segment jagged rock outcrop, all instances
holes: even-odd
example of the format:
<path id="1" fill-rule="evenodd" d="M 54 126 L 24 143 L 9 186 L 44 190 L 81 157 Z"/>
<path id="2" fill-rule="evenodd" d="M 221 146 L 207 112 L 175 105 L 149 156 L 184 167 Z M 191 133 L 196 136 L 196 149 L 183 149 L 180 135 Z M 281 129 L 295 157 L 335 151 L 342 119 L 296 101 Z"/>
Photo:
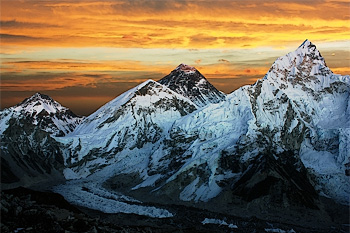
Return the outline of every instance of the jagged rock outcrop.
<path id="1" fill-rule="evenodd" d="M 203 107 L 211 103 L 218 103 L 224 100 L 226 95 L 218 90 L 210 83 L 207 80 L 195 67 L 189 66 L 185 64 L 181 64 L 176 68 L 171 73 L 160 80 L 158 82 L 166 86 L 175 92 L 187 98 L 188 98 L 198 106 Z"/>

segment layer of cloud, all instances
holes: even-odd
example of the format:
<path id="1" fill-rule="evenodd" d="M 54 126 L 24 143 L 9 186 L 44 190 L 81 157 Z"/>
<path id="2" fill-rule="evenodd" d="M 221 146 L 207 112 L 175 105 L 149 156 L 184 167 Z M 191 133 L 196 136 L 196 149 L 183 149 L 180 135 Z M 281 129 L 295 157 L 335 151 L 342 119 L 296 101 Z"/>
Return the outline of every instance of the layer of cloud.
<path id="1" fill-rule="evenodd" d="M 329 49 L 321 50 L 329 67 L 336 73 L 350 74 L 348 46 L 333 47 L 341 41 L 349 41 L 350 36 L 349 13 L 348 1 L 318 0 L 313 1 L 283 0 L 279 1 L 271 0 L 264 1 L 252 0 L 243 1 L 229 0 L 210 1 L 206 0 L 167 0 L 133 1 L 127 0 L 81 1 L 65 0 L 52 1 L 30 0 L 1 1 L 1 42 L 0 60 L 2 107 L 13 105 L 34 92 L 39 91 L 45 92 L 71 106 L 75 106 L 78 112 L 84 114 L 132 87 L 148 79 L 158 80 L 168 73 L 180 63 L 184 62 L 195 66 L 219 89 L 228 93 L 244 84 L 251 84 L 263 76 L 276 58 L 294 49 L 307 38 L 317 45 L 328 43 Z M 94 103 L 88 110 L 81 108 L 83 101 Z"/>
<path id="2" fill-rule="evenodd" d="M 248 48 L 262 46 L 284 46 L 308 38 L 315 42 L 348 39 L 350 35 L 349 16 L 349 7 L 344 7 L 344 2 L 340 1 L 258 1 L 215 1 L 215 5 L 210 1 L 177 1 L 173 0 L 129 1 L 124 0 L 108 1 L 28 1 L 21 1 L 21 5 L 16 0 L 2 2 L 1 13 L 1 22 L 3 37 L 1 43 L 5 45 L 50 46 L 72 46 L 77 47 L 94 46 L 117 47 L 168 48 Z"/>

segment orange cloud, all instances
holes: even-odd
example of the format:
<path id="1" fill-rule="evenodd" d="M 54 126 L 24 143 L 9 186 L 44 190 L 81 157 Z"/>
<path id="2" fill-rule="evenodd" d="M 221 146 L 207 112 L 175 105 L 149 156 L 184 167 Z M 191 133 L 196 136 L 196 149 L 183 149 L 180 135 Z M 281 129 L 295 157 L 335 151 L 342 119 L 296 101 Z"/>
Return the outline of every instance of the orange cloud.
<path id="1" fill-rule="evenodd" d="M 53 90 L 76 86 L 87 86 L 89 85 L 94 86 L 97 81 L 93 78 L 82 75 L 58 75 L 60 76 L 46 75 L 44 80 L 39 79 L 41 78 L 36 78 L 38 75 L 35 77 L 31 77 L 27 75 L 24 79 L 22 78 L 11 76 L 12 78 L 7 79 L 8 76 L 5 75 L 4 79 L 2 81 L 0 89 L 2 91 L 21 91 L 44 90 Z"/>
<path id="2" fill-rule="evenodd" d="M 55 91 L 68 91 L 64 94 L 79 93 L 83 96 L 108 96 L 104 93 L 108 89 L 110 98 L 149 78 L 157 80 L 170 72 L 174 67 L 175 58 L 163 54 L 159 60 L 154 59 L 150 63 L 149 54 L 143 55 L 134 53 L 126 58 L 105 61 L 103 55 L 73 56 L 70 48 L 86 49 L 93 48 L 117 48 L 166 49 L 185 49 L 193 53 L 188 58 L 185 54 L 182 58 L 194 63 L 200 71 L 221 90 L 229 92 L 244 84 L 250 84 L 263 77 L 268 70 L 273 60 L 284 53 L 277 55 L 278 49 L 294 48 L 307 38 L 317 45 L 331 43 L 336 44 L 340 41 L 349 41 L 350 36 L 349 13 L 349 5 L 347 1 L 320 0 L 310 1 L 299 1 L 295 0 L 281 1 L 270 0 L 262 1 L 255 0 L 243 1 L 234 0 L 230 1 L 224 0 L 213 1 L 171 0 L 160 1 L 156 0 L 142 1 L 118 0 L 88 1 L 72 0 L 43 1 L 39 0 L 15 0 L 11 1 L 1 1 L 0 62 L 2 98 L 10 93 L 28 93 L 32 91 L 45 90 L 59 96 Z M 338 46 L 335 52 L 330 45 L 328 51 L 327 63 L 334 73 L 349 74 L 348 52 Z M 235 54 L 222 56 L 212 56 L 213 53 L 204 54 L 204 50 L 220 51 L 234 49 L 247 59 L 239 60 Z M 38 52 L 33 57 L 31 51 L 43 51 L 51 49 L 64 50 L 67 54 L 57 56 L 48 52 L 43 55 Z M 264 50 L 266 57 L 253 58 L 260 50 Z"/>
<path id="3" fill-rule="evenodd" d="M 282 45 L 302 41 L 307 37 L 313 41 L 346 40 L 350 37 L 348 18 L 348 7 L 344 7 L 341 2 L 325 1 L 318 0 L 316 8 L 314 1 L 312 3 L 295 1 L 280 2 L 272 1 L 250 1 L 246 5 L 240 1 L 216 1 L 214 7 L 212 1 L 128 1 L 124 0 L 112 1 L 68 1 L 51 2 L 35 1 L 24 1 L 20 4 L 16 1 L 4 1 L 1 8 L 2 32 L 2 45 L 46 46 L 85 47 L 89 46 L 120 47 L 165 48 L 232 48 Z"/>
<path id="4" fill-rule="evenodd" d="M 333 73 L 337 74 L 346 75 L 350 74 L 350 66 L 347 67 L 340 67 L 334 68 L 332 69 Z M 350 63 L 348 64 L 350 65 Z"/>
<path id="5" fill-rule="evenodd" d="M 210 79 L 222 79 L 229 78 L 233 79 L 238 78 L 250 76 L 254 76 L 256 81 L 256 77 L 262 78 L 267 72 L 269 69 L 269 67 L 250 67 L 252 68 L 237 67 L 228 63 L 216 63 L 218 64 L 214 64 L 205 66 L 199 66 L 198 68 L 204 76 Z"/>
<path id="6" fill-rule="evenodd" d="M 2 63 L 2 76 L 1 91 L 20 91 L 43 90 L 55 90 L 70 87 L 86 87 L 93 88 L 102 83 L 140 83 L 150 78 L 156 80 L 160 79 L 174 69 L 173 65 L 168 63 L 154 64 L 138 61 L 95 61 L 73 60 L 51 60 L 47 61 L 6 61 Z M 201 65 L 201 60 L 197 60 L 197 69 L 208 78 L 212 79 L 239 78 L 243 76 L 254 76 L 259 75 L 262 77 L 267 71 L 269 67 L 260 67 L 250 68 L 248 73 L 247 68 L 238 67 L 228 62 L 220 62 L 213 64 Z"/>

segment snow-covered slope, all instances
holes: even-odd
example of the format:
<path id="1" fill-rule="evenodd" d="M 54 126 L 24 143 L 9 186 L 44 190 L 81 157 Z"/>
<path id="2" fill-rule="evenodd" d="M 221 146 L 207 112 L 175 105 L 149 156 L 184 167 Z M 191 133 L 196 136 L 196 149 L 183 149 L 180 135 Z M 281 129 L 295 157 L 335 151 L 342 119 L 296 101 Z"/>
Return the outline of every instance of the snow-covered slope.
<path id="1" fill-rule="evenodd" d="M 350 76 L 334 75 L 326 65 L 324 59 L 314 44 L 306 40 L 297 50 L 277 59 L 262 81 L 257 82 L 251 92 L 254 97 L 253 108 L 255 107 L 256 125 L 260 128 L 270 132 L 270 145 L 275 147 L 275 150 L 297 150 L 304 166 L 309 169 L 310 173 L 316 176 L 315 180 L 317 184 L 316 189 L 331 197 L 349 203 L 350 187 L 349 179 L 346 175 L 346 166 L 350 158 L 350 150 L 348 144 L 350 133 L 350 111 L 349 106 Z"/>
<path id="2" fill-rule="evenodd" d="M 196 68 L 184 64 L 180 64 L 177 68 L 172 71 L 171 73 L 160 80 L 158 82 L 166 86 L 177 93 L 182 95 L 188 98 L 196 104 L 197 106 L 202 107 L 207 105 L 211 103 L 219 103 L 225 99 L 225 94 L 219 91 L 211 84 L 207 80 Z"/>
<path id="3" fill-rule="evenodd" d="M 74 130 L 82 118 L 77 116 L 68 109 L 59 104 L 48 96 L 37 93 L 19 104 L 13 107 L 4 110 L 0 112 L 0 127 L 1 149 L 1 175 L 2 183 L 16 183 L 20 185 L 29 185 L 44 179 L 55 179 L 59 176 L 63 169 L 63 158 L 60 152 L 60 145 L 52 138 L 55 136 L 63 136 Z"/>
<path id="4" fill-rule="evenodd" d="M 175 121 L 183 116 L 196 110 L 196 106 L 188 99 L 176 93 L 164 86 L 152 80 L 149 80 L 143 83 L 119 96 L 102 107 L 83 121 L 72 134 L 58 140 L 67 145 L 67 149 L 65 149 L 67 163 L 71 166 L 84 162 L 84 167 L 73 169 L 79 174 L 85 176 L 90 174 L 93 166 L 94 169 L 115 162 L 115 159 L 120 160 L 126 156 L 126 160 L 133 165 L 137 164 L 137 161 L 144 163 L 144 159 L 148 160 L 150 155 L 154 149 L 159 146 L 160 140 L 164 138 Z M 133 167 L 125 163 L 123 169 L 128 169 Z"/>
<path id="5" fill-rule="evenodd" d="M 195 138 L 184 154 L 192 155 L 166 182 L 185 182 L 181 179 L 187 179 L 188 184 L 179 195 L 181 200 L 208 200 L 217 195 L 224 189 L 218 185 L 224 181 L 232 185 L 247 173 L 248 166 L 244 165 L 272 154 L 276 159 L 290 161 L 296 157 L 295 166 L 296 171 L 304 167 L 314 176 L 315 188 L 322 193 L 341 202 L 348 203 L 350 184 L 346 171 L 350 153 L 348 144 L 349 140 L 349 95 L 350 91 L 349 82 L 349 76 L 334 75 L 325 64 L 319 52 L 311 42 L 306 40 L 297 50 L 282 57 L 278 58 L 264 78 L 258 81 L 252 86 L 246 86 L 239 89 L 227 96 L 226 101 L 218 105 L 210 106 L 178 120 L 172 129 L 178 136 Z M 186 178 L 193 174 L 194 165 L 203 169 L 206 175 L 199 176 L 195 175 L 190 179 Z M 272 167 L 264 167 L 261 172 L 265 173 Z M 230 165 L 228 170 L 224 169 L 223 163 Z M 288 181 L 288 176 L 283 178 Z M 279 174 L 279 178 L 285 175 Z"/>
<path id="6" fill-rule="evenodd" d="M 73 131 L 82 119 L 82 118 L 77 116 L 67 108 L 55 101 L 49 96 L 37 93 L 32 96 L 26 99 L 22 102 L 16 106 L 5 109 L 0 112 L 0 134 L 3 134 L 5 130 L 9 127 L 11 121 L 16 121 L 21 120 L 25 121 L 30 124 L 36 125 L 42 130 L 47 132 L 55 136 L 63 136 Z"/>

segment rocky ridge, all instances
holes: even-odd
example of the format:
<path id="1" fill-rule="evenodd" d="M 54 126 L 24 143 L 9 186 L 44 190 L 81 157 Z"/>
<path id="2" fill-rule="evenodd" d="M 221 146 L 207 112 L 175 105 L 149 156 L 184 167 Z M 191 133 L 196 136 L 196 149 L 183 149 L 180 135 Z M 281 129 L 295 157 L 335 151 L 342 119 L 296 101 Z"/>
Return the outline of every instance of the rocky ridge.
<path id="1" fill-rule="evenodd" d="M 199 107 L 203 107 L 209 104 L 214 103 L 218 103 L 224 100 L 226 95 L 218 90 L 210 83 L 207 80 L 195 67 L 189 66 L 185 64 L 181 64 L 172 71 L 172 72 L 158 81 L 160 84 L 164 85 L 172 90 L 177 93 L 189 99 L 193 102 Z"/>
<path id="2" fill-rule="evenodd" d="M 35 93 L 34 95 L 26 99 L 17 105 L 3 110 L 0 115 L 1 124 L 0 131 L 2 135 L 11 123 L 9 121 L 24 121 L 28 124 L 32 124 L 44 131 L 54 136 L 63 136 L 73 131 L 83 118 L 76 115 L 69 109 L 63 106 L 48 96 L 40 93 Z"/>

